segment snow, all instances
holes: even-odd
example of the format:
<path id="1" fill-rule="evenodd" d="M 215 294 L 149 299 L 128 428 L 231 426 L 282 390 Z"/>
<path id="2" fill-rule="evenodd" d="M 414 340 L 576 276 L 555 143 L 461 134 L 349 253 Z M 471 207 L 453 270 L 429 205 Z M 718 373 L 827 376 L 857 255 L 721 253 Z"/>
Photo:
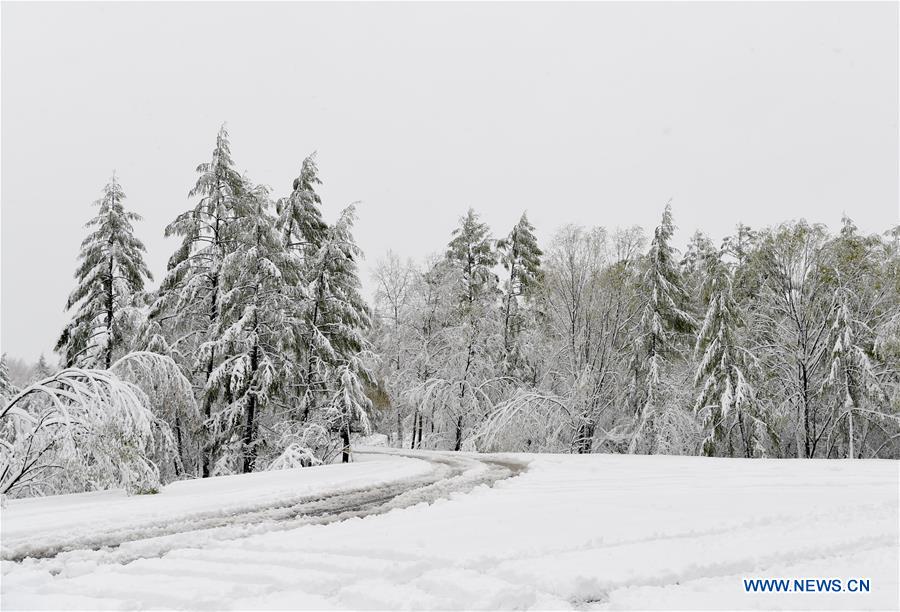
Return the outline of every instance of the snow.
<path id="1" fill-rule="evenodd" d="M 382 487 L 424 476 L 432 471 L 428 463 L 414 459 L 397 459 L 388 463 L 362 460 L 345 466 L 329 465 L 311 469 L 290 469 L 176 482 L 166 486 L 159 495 L 128 496 L 122 489 L 87 493 L 11 500 L 2 513 L 2 555 L 4 559 L 28 553 L 39 554 L 63 545 L 94 545 L 100 524 L 104 532 L 128 538 L 133 536 L 122 532 L 145 532 L 157 526 L 171 527 L 176 522 L 191 523 L 258 511 L 342 492 Z"/>
<path id="2" fill-rule="evenodd" d="M 900 463 L 888 461 L 759 460 L 603 455 L 478 455 L 419 452 L 416 459 L 358 454 L 359 463 L 177 483 L 156 496 L 129 497 L 112 492 L 12 501 L 2 511 L 3 560 L 2 608 L 7 609 L 63 608 L 282 609 L 898 609 L 898 495 Z M 389 512 L 316 524 L 266 523 L 257 531 L 180 532 L 97 551 L 71 550 L 46 559 L 8 560 L 13 551 L 29 546 L 37 549 L 101 526 L 140 531 L 140 524 L 181 520 L 218 511 L 228 514 L 308 496 L 347 493 L 340 503 L 395 485 L 400 491 Z M 743 578 L 869 578 L 869 593 L 744 593 Z M 527 466 L 518 476 L 493 482 L 485 476 L 503 464 Z M 441 493 L 431 504 L 421 490 Z M 155 554 L 149 542 L 167 541 Z M 117 556 L 130 545 L 130 556 Z"/>

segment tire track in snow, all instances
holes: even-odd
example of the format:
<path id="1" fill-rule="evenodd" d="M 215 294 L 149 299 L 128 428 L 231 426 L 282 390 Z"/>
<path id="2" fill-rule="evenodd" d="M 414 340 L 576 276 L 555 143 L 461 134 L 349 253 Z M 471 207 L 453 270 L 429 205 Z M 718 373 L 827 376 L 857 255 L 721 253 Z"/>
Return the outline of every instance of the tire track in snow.
<path id="1" fill-rule="evenodd" d="M 114 529 L 77 537 L 34 544 L 29 542 L 3 549 L 2 560 L 20 563 L 28 559 L 47 561 L 62 557 L 66 560 L 92 560 L 124 564 L 141 558 L 161 556 L 174 549 L 200 546 L 213 540 L 241 538 L 272 531 L 290 530 L 306 525 L 320 525 L 348 519 L 375 515 L 425 502 L 429 503 L 459 492 L 467 492 L 481 485 L 493 486 L 497 481 L 516 476 L 528 468 L 526 462 L 503 458 L 386 450 L 364 450 L 357 453 L 407 457 L 427 461 L 433 465 L 433 472 L 426 476 L 407 479 L 388 485 L 359 487 L 322 495 L 307 495 L 290 498 L 279 503 L 234 512 L 222 511 L 195 513 L 176 523 L 169 521 L 146 522 L 133 527 Z"/>

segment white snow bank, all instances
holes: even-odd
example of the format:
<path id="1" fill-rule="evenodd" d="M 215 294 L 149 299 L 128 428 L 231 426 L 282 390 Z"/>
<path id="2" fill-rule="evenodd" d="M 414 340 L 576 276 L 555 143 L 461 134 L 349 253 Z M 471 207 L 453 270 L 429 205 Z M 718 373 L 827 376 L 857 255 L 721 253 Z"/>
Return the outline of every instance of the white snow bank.
<path id="1" fill-rule="evenodd" d="M 124 564 L 68 563 L 56 576 L 49 573 L 50 562 L 3 563 L 2 602 L 4 609 L 40 608 L 309 609 L 493 609 L 497 608 L 582 609 L 898 609 L 898 499 L 900 463 L 885 461 L 749 460 L 676 457 L 509 455 L 531 461 L 531 468 L 520 476 L 427 505 L 421 504 L 381 515 L 240 538 L 212 541 Z M 744 578 L 869 579 L 869 593 L 745 593 Z"/>

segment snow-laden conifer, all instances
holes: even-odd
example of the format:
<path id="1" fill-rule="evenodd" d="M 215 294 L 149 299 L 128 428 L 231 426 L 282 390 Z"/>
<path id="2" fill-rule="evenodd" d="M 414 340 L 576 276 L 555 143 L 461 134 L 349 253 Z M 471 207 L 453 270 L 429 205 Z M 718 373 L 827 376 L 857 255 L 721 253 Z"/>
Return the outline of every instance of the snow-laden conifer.
<path id="1" fill-rule="evenodd" d="M 218 133 L 210 161 L 197 166 L 198 178 L 188 197 L 199 199 L 194 207 L 179 215 L 165 230 L 166 236 L 178 236 L 182 242 L 169 260 L 167 274 L 161 285 L 159 299 L 154 306 L 151 317 L 165 321 L 171 340 L 167 343 L 176 360 L 201 376 L 199 384 L 205 387 L 215 368 L 221 361 L 221 355 L 214 350 L 198 352 L 197 348 L 205 342 L 216 340 L 216 330 L 220 328 L 220 319 L 223 288 L 220 276 L 224 259 L 234 248 L 240 227 L 235 207 L 243 189 L 242 178 L 234 168 L 226 127 L 222 125 Z M 209 423 L 214 411 L 214 394 L 205 393 L 202 409 L 205 418 Z M 203 455 L 202 472 L 205 477 L 210 473 L 210 456 L 213 450 L 210 446 Z"/>
<path id="2" fill-rule="evenodd" d="M 888 400 L 878 371 L 860 337 L 860 331 L 866 327 L 854 314 L 852 292 L 842 288 L 835 293 L 828 343 L 828 373 L 822 385 L 822 391 L 830 393 L 837 405 L 833 428 L 840 426 L 847 432 L 846 458 L 855 458 L 863 449 L 856 445 L 855 436 L 859 434 L 859 428 L 854 429 L 854 420 L 864 422 L 878 417 L 887 406 Z"/>
<path id="3" fill-rule="evenodd" d="M 654 422 L 665 410 L 667 420 L 681 421 L 681 416 L 665 396 L 663 385 L 670 359 L 678 352 L 679 337 L 691 331 L 697 322 L 687 309 L 688 297 L 683 286 L 675 251 L 671 243 L 675 228 L 670 203 L 666 203 L 660 225 L 656 228 L 646 260 L 641 285 L 645 300 L 634 343 L 635 349 L 631 362 L 632 380 L 630 393 L 637 418 L 630 450 L 635 453 L 643 441 L 649 450 L 653 450 L 652 439 L 659 436 L 662 425 Z M 648 441 L 646 429 L 655 430 Z M 684 428 L 683 424 L 677 423 L 678 428 Z"/>
<path id="4" fill-rule="evenodd" d="M 6 400 L 17 393 L 17 388 L 10 379 L 10 376 L 6 353 L 3 353 L 0 359 L 0 406 L 5 405 Z"/>
<path id="5" fill-rule="evenodd" d="M 495 348 L 496 318 L 491 311 L 498 292 L 498 279 L 493 270 L 497 263 L 497 255 L 489 227 L 482 221 L 471 207 L 453 232 L 445 257 L 458 276 L 455 323 L 457 329 L 454 356 L 451 361 L 454 372 L 444 380 L 443 390 L 438 395 L 442 404 L 450 406 L 455 418 L 454 450 L 461 450 L 468 416 L 470 420 L 479 419 L 486 413 L 482 406 L 492 403 L 483 386 L 495 376 L 492 352 Z M 448 395 L 456 393 L 456 397 L 452 401 Z"/>
<path id="6" fill-rule="evenodd" d="M 294 179 L 292 192 L 289 196 L 279 201 L 277 206 L 278 224 L 282 231 L 285 245 L 303 259 L 310 259 L 316 254 L 326 236 L 328 225 L 323 219 L 321 210 L 322 202 L 316 190 L 316 186 L 322 183 L 318 176 L 318 169 L 314 153 L 303 160 L 299 176 Z"/>
<path id="7" fill-rule="evenodd" d="M 497 242 L 497 249 L 501 262 L 507 273 L 504 289 L 503 306 L 503 346 L 509 360 L 515 338 L 521 330 L 524 323 L 520 310 L 520 298 L 535 290 L 541 279 L 541 260 L 542 252 L 538 245 L 534 232 L 534 227 L 528 220 L 525 212 L 507 236 Z"/>
<path id="8" fill-rule="evenodd" d="M 694 404 L 694 411 L 702 419 L 706 435 L 702 448 L 702 454 L 734 456 L 736 450 L 748 458 L 763 449 L 761 440 L 769 427 L 761 416 L 751 378 L 758 367 L 752 352 L 743 346 L 741 340 L 742 318 L 733 294 L 731 273 L 723 262 L 717 261 L 710 266 L 703 292 L 707 297 L 708 307 L 698 334 L 694 350 L 699 360 L 693 383 L 700 388 Z M 732 440 L 736 432 L 741 444 L 735 449 Z"/>
<path id="9" fill-rule="evenodd" d="M 363 254 L 352 237 L 352 229 L 355 218 L 355 206 L 351 205 L 343 211 L 335 224 L 329 227 L 318 250 L 306 266 L 306 293 L 308 299 L 303 300 L 299 323 L 303 352 L 306 356 L 304 380 L 303 419 L 313 427 L 318 426 L 340 437 L 342 460 L 346 463 L 350 458 L 350 434 L 353 427 L 368 430 L 367 411 L 372 404 L 364 391 L 364 382 L 370 379 L 371 348 L 366 334 L 371 325 L 371 313 L 361 293 L 361 285 L 358 274 L 358 262 Z"/>
<path id="10" fill-rule="evenodd" d="M 276 401 L 292 364 L 285 359 L 289 334 L 284 333 L 293 325 L 291 303 L 285 288 L 297 283 L 297 265 L 288 255 L 276 226 L 267 189 L 261 186 L 250 188 L 249 184 L 236 203 L 237 229 L 230 252 L 225 255 L 220 272 L 221 294 L 217 324 L 208 340 L 199 347 L 200 359 L 206 360 L 218 354 L 219 362 L 207 380 L 203 393 L 206 404 L 222 404 L 222 408 L 211 416 L 210 429 L 214 448 L 224 451 L 215 460 L 226 471 L 252 472 L 256 464 L 259 423 L 262 413 Z"/>
<path id="11" fill-rule="evenodd" d="M 125 195 L 114 174 L 109 183 L 104 187 L 102 197 L 94 203 L 99 209 L 97 215 L 85 226 L 94 230 L 82 241 L 79 262 L 75 275 L 78 285 L 70 295 L 66 305 L 67 311 L 77 307 L 73 320 L 66 326 L 58 340 L 56 349 L 63 352 L 65 364 L 109 368 L 115 352 L 123 350 L 129 314 L 134 314 L 132 301 L 136 293 L 143 290 L 145 280 L 152 278 L 143 258 L 145 247 L 134 235 L 132 221 L 139 220 L 140 216 L 124 209 Z"/>

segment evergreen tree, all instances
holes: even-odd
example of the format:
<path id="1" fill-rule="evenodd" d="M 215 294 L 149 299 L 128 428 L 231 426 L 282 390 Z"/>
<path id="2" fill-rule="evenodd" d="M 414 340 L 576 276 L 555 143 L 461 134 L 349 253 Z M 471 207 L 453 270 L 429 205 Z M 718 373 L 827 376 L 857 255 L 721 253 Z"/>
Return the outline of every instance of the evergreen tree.
<path id="1" fill-rule="evenodd" d="M 694 412 L 702 417 L 707 435 L 702 448 L 703 453 L 710 456 L 721 454 L 734 456 L 731 438 L 734 427 L 738 428 L 743 452 L 746 457 L 752 457 L 759 439 L 758 430 L 766 427 L 760 417 L 751 380 L 751 373 L 755 367 L 755 361 L 751 353 L 741 345 L 739 334 L 741 326 L 740 313 L 732 292 L 732 279 L 726 266 L 720 262 L 713 267 L 704 292 L 709 296 L 706 314 L 695 345 L 695 353 L 701 357 L 696 370 L 694 384 L 702 387 L 695 401 Z"/>
<path id="2" fill-rule="evenodd" d="M 702 288 L 708 284 L 707 280 L 710 274 L 717 264 L 719 255 L 711 239 L 698 229 L 692 236 L 681 262 L 681 273 L 684 280 L 685 291 L 687 295 L 696 299 L 704 306 L 708 304 L 709 295 L 702 295 Z"/>
<path id="3" fill-rule="evenodd" d="M 855 445 L 854 417 L 867 417 L 876 412 L 866 408 L 866 404 L 871 402 L 877 404 L 887 399 L 875 366 L 865 348 L 861 346 L 859 330 L 861 325 L 854 315 L 851 304 L 853 293 L 846 289 L 839 289 L 835 295 L 828 345 L 830 349 L 828 356 L 829 366 L 829 373 L 822 386 L 822 391 L 831 393 L 838 403 L 835 421 L 836 425 L 846 423 L 847 431 L 847 458 L 855 458 L 857 449 L 861 454 L 863 449 Z M 868 418 L 864 422 L 868 426 Z"/>
<path id="4" fill-rule="evenodd" d="M 0 406 L 3 406 L 7 400 L 17 393 L 17 387 L 11 382 L 9 371 L 6 353 L 3 353 L 0 357 Z"/>
<path id="5" fill-rule="evenodd" d="M 317 253 L 325 238 L 328 228 L 322 217 L 321 208 L 322 204 L 320 196 L 315 191 L 317 185 L 321 185 L 314 153 L 303 160 L 299 177 L 294 180 L 292 193 L 286 198 L 279 201 L 277 211 L 279 216 L 278 223 L 283 232 L 285 245 L 303 259 L 310 259 Z"/>
<path id="6" fill-rule="evenodd" d="M 756 297 L 760 291 L 760 282 L 761 276 L 753 271 L 754 255 L 757 251 L 759 240 L 759 233 L 742 223 L 738 223 L 734 234 L 723 239 L 723 250 L 729 257 L 734 264 L 732 283 L 735 299 L 742 305 L 752 304 L 752 298 Z"/>
<path id="7" fill-rule="evenodd" d="M 104 188 L 102 197 L 94 203 L 99 209 L 98 214 L 85 226 L 94 229 L 81 244 L 80 263 L 75 275 L 78 285 L 68 298 L 66 310 L 78 307 L 74 318 L 64 329 L 55 348 L 63 351 L 65 363 L 69 366 L 101 367 L 110 368 L 113 353 L 123 347 L 127 318 L 135 293 L 143 290 L 145 279 L 153 279 L 143 259 L 144 245 L 134 237 L 132 222 L 141 218 L 135 213 L 125 211 L 123 204 L 125 195 L 114 174 L 112 179 Z"/>
<path id="8" fill-rule="evenodd" d="M 322 216 L 322 200 L 315 190 L 322 182 L 318 177 L 318 169 L 314 153 L 303 160 L 299 176 L 294 179 L 292 193 L 286 198 L 280 199 L 276 207 L 278 226 L 282 232 L 283 242 L 290 255 L 301 269 L 296 285 L 285 288 L 292 293 L 296 309 L 294 315 L 306 324 L 292 329 L 295 350 L 294 357 L 297 363 L 305 365 L 296 369 L 295 387 L 300 399 L 300 420 L 306 421 L 316 404 L 315 390 L 318 384 L 313 351 L 315 340 L 314 334 L 317 327 L 318 312 L 316 308 L 308 309 L 311 298 L 307 291 L 308 285 L 315 279 L 317 273 L 312 264 L 328 234 L 329 228 Z"/>
<path id="9" fill-rule="evenodd" d="M 350 461 L 350 432 L 356 424 L 368 429 L 367 411 L 371 403 L 364 392 L 363 383 L 372 380 L 367 362 L 371 351 L 365 332 L 371 327 L 371 314 L 362 296 L 357 262 L 363 255 L 352 237 L 352 228 L 355 217 L 355 207 L 351 206 L 344 210 L 336 223 L 328 229 L 316 254 L 308 263 L 308 282 L 300 319 L 300 328 L 303 332 L 307 357 L 306 392 L 303 399 L 304 419 L 340 437 L 343 462 Z"/>
<path id="10" fill-rule="evenodd" d="M 456 299 L 458 321 L 462 330 L 462 346 L 463 356 L 460 373 L 458 377 L 459 387 L 454 450 L 460 450 L 462 445 L 467 394 L 470 390 L 470 377 L 478 373 L 473 372 L 477 363 L 486 361 L 487 353 L 486 339 L 490 334 L 488 310 L 496 294 L 497 279 L 492 270 L 497 263 L 497 255 L 494 249 L 488 226 L 480 221 L 477 214 L 470 208 L 457 229 L 453 231 L 453 237 L 448 246 L 446 257 L 450 264 L 459 274 L 459 291 Z M 484 373 L 479 377 L 484 378 Z"/>
<path id="11" fill-rule="evenodd" d="M 500 260 L 508 274 L 506 282 L 503 309 L 503 339 L 504 349 L 508 356 L 512 349 L 513 342 L 522 325 L 519 298 L 525 295 L 539 283 L 541 275 L 541 257 L 543 253 L 538 246 L 533 227 L 529 222 L 524 212 L 520 219 L 508 236 L 497 243 Z"/>
<path id="12" fill-rule="evenodd" d="M 668 359 L 676 355 L 679 337 L 691 331 L 697 323 L 685 307 L 688 300 L 677 265 L 675 249 L 670 244 L 675 229 L 670 204 L 667 203 L 660 223 L 654 233 L 641 282 L 646 299 L 638 327 L 631 367 L 632 381 L 630 393 L 637 412 L 638 421 L 630 447 L 631 452 L 635 452 L 644 430 L 662 410 L 665 402 L 662 392 L 662 386 Z"/>
<path id="13" fill-rule="evenodd" d="M 497 255 L 494 250 L 488 226 L 480 221 L 474 210 L 470 208 L 465 216 L 460 221 L 460 227 L 454 230 L 446 254 L 448 261 L 461 272 L 461 286 L 459 300 L 463 310 L 470 310 L 478 301 L 494 291 L 497 279 L 492 270 L 497 263 Z"/>
<path id="14" fill-rule="evenodd" d="M 53 374 L 55 369 L 50 366 L 43 353 L 39 357 L 37 364 L 35 365 L 33 378 L 37 381 L 45 379 Z"/>
<path id="15" fill-rule="evenodd" d="M 153 317 L 167 319 L 174 340 L 169 344 L 180 361 L 196 371 L 203 372 L 203 413 L 209 428 L 215 398 L 219 396 L 217 390 L 210 388 L 212 372 L 222 359 L 214 344 L 206 344 L 208 349 L 197 353 L 197 347 L 215 338 L 215 331 L 220 328 L 221 304 L 224 289 L 220 277 L 223 259 L 233 250 L 240 226 L 235 209 L 236 203 L 243 189 L 241 177 L 233 167 L 227 130 L 223 124 L 219 131 L 210 161 L 197 166 L 199 177 L 188 197 L 200 197 L 193 208 L 179 215 L 166 229 L 165 236 L 179 236 L 182 244 L 169 260 L 167 275 L 161 285 L 160 298 L 154 308 Z M 209 476 L 212 448 L 208 446 L 202 465 L 203 476 Z"/>
<path id="16" fill-rule="evenodd" d="M 743 265 L 749 258 L 752 251 L 755 247 L 758 237 L 758 233 L 743 223 L 738 223 L 734 234 L 725 238 L 723 246 L 725 252 L 731 256 L 739 267 Z"/>
<path id="17" fill-rule="evenodd" d="M 206 388 L 208 403 L 225 403 L 224 407 L 213 416 L 213 439 L 228 450 L 220 460 L 221 464 L 247 473 L 255 468 L 257 453 L 259 413 L 273 402 L 289 366 L 284 357 L 286 353 L 284 330 L 292 325 L 290 300 L 284 286 L 297 283 L 297 266 L 287 253 L 270 211 L 272 205 L 265 187 L 251 188 L 248 183 L 235 205 L 239 231 L 231 249 L 222 262 L 220 281 L 223 291 L 219 306 L 219 316 L 211 338 L 200 347 L 200 355 L 219 355 L 221 360 L 210 376 Z"/>

